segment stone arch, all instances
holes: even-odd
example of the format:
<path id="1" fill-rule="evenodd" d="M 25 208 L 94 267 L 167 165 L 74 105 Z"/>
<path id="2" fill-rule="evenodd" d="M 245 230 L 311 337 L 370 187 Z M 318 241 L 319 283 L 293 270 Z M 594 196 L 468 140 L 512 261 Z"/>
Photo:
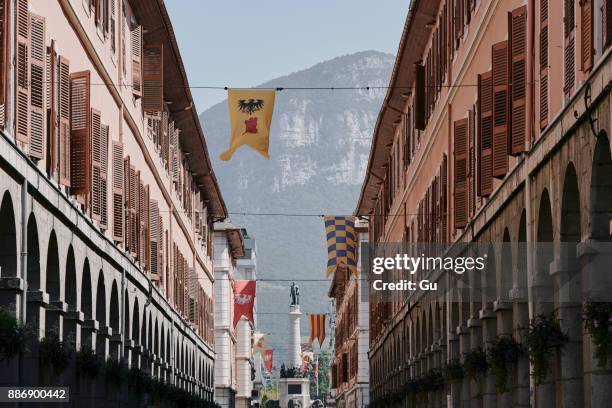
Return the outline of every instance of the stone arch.
<path id="1" fill-rule="evenodd" d="M 110 301 L 109 310 L 109 320 L 108 324 L 112 329 L 114 334 L 119 333 L 120 329 L 119 301 L 118 294 L 118 289 L 116 280 L 113 280 L 112 284 Z"/>
<path id="2" fill-rule="evenodd" d="M 159 346 L 160 352 L 160 359 L 163 361 L 167 360 L 166 359 L 166 352 L 165 347 L 166 343 L 165 338 L 166 340 L 165 332 L 164 323 L 162 319 L 160 326 L 160 340 L 159 344 L 161 345 Z"/>
<path id="3" fill-rule="evenodd" d="M 46 275 L 46 291 L 49 296 L 50 303 L 47 310 L 45 331 L 48 333 L 53 332 L 59 335 L 60 333 L 60 327 L 59 314 L 57 310 L 55 310 L 60 301 L 60 287 L 61 283 L 60 278 L 59 250 L 55 231 L 52 231 L 50 235 L 47 254 Z"/>
<path id="4" fill-rule="evenodd" d="M 16 226 L 13 202 L 10 194 L 7 190 L 3 196 L 0 208 L 0 275 L 6 277 L 13 276 L 17 276 L 17 245 Z"/>
<path id="5" fill-rule="evenodd" d="M 576 171 L 573 163 L 569 163 L 566 169 L 564 180 L 561 207 L 561 214 L 560 237 L 561 243 L 559 256 L 564 259 L 564 264 L 563 269 L 566 269 L 568 273 L 567 280 L 568 278 L 569 299 L 563 299 L 572 303 L 576 303 L 581 301 L 582 292 L 578 261 L 576 257 L 576 246 L 581 240 L 582 223 L 580 211 L 581 206 L 580 201 L 580 194 Z"/>
<path id="6" fill-rule="evenodd" d="M 590 192 L 590 213 L 589 228 L 591 237 L 600 240 L 610 241 L 610 227 L 612 204 L 612 159 L 610 149 L 609 140 L 606 133 L 602 131 L 597 139 L 593 157 Z"/>
<path id="7" fill-rule="evenodd" d="M 524 208 L 519 221 L 517 255 L 516 276 L 514 283 L 515 287 L 526 294 L 527 288 L 528 268 L 527 264 L 528 260 L 527 249 L 527 231 L 526 220 L 527 216 Z"/>
<path id="8" fill-rule="evenodd" d="M 100 329 L 106 328 L 107 324 L 106 296 L 106 292 L 103 271 L 100 270 L 98 275 L 96 295 L 96 320 L 98 321 Z M 96 353 L 104 358 L 106 357 L 106 338 L 103 333 L 99 333 L 96 337 Z"/>
<path id="9" fill-rule="evenodd" d="M 135 296 L 133 309 L 132 314 L 131 339 L 134 343 L 135 346 L 140 345 L 140 315 L 138 298 Z"/>
<path id="10" fill-rule="evenodd" d="M 143 347 L 143 349 L 148 349 L 147 342 L 147 322 L 146 305 L 143 305 L 143 318 L 141 326 L 140 343 Z"/>
<path id="11" fill-rule="evenodd" d="M 539 301 L 536 304 L 536 314 L 552 312 L 553 308 L 553 288 L 552 281 L 550 277 L 550 264 L 553 259 L 553 249 L 551 244 L 554 236 L 551 205 L 548 190 L 544 189 L 541 195 L 537 221 L 537 233 L 536 238 L 538 245 L 536 253 L 537 268 L 536 273 L 536 281 L 534 285 L 537 291 Z"/>
<path id="12" fill-rule="evenodd" d="M 501 265 L 500 272 L 498 275 L 498 299 L 505 302 L 509 300 L 509 291 L 511 290 L 513 285 L 512 280 L 512 272 L 513 268 L 512 261 L 512 246 L 510 233 L 508 228 L 505 228 L 503 234 L 501 250 Z"/>
<path id="13" fill-rule="evenodd" d="M 69 245 L 66 264 L 65 291 L 65 301 L 68 305 L 68 309 L 76 311 L 77 309 L 77 286 L 76 267 L 73 246 Z"/>
<path id="14" fill-rule="evenodd" d="M 130 328 L 130 317 L 129 298 L 129 294 L 127 289 L 125 289 L 124 291 L 124 295 L 123 318 L 123 331 L 125 335 L 124 339 L 129 339 L 129 334 L 131 333 Z"/>
<path id="15" fill-rule="evenodd" d="M 83 270 L 81 289 L 81 311 L 83 314 L 85 320 L 93 320 L 92 309 L 92 283 L 89 262 L 87 258 L 86 258 L 84 263 Z"/>
<path id="16" fill-rule="evenodd" d="M 153 351 L 158 358 L 160 356 L 159 347 L 159 329 L 157 317 L 155 319 L 154 329 L 153 344 Z"/>
<path id="17" fill-rule="evenodd" d="M 27 250 L 28 253 L 27 258 L 27 284 L 28 290 L 33 291 L 40 290 L 40 254 L 38 232 L 36 219 L 34 213 L 31 213 L 28 219 L 27 230 L 27 243 L 28 241 Z"/>

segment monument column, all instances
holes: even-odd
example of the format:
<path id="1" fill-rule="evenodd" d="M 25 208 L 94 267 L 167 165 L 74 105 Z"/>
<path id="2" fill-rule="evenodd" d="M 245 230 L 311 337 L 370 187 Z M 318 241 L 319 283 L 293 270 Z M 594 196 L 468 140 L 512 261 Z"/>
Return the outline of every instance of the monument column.
<path id="1" fill-rule="evenodd" d="M 298 368 L 302 366 L 301 351 L 301 342 L 300 323 L 301 313 L 299 304 L 294 305 L 290 305 L 289 318 L 289 366 Z"/>

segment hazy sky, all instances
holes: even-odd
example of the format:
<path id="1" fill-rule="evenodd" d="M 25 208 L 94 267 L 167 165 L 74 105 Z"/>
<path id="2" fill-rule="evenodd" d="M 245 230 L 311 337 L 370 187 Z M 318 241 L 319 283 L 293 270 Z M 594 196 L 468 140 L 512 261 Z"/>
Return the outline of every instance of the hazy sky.
<path id="1" fill-rule="evenodd" d="M 247 87 L 309 67 L 319 62 L 353 52 L 368 50 L 376 50 L 395 54 L 408 10 L 409 0 L 167 0 L 166 5 L 169 11 L 191 85 Z M 225 98 L 225 91 L 192 89 L 198 111 L 202 111 Z"/>

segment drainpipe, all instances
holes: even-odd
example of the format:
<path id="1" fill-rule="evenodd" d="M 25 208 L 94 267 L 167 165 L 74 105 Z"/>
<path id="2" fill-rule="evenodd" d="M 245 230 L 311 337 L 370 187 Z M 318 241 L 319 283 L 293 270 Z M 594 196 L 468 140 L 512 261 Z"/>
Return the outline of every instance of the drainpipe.
<path id="1" fill-rule="evenodd" d="M 25 312 L 26 308 L 27 278 L 27 248 L 28 244 L 27 239 L 27 213 L 28 195 L 27 191 L 28 185 L 27 179 L 24 177 L 21 190 L 21 250 L 20 254 L 21 258 L 21 276 L 23 280 L 23 290 L 21 298 L 21 322 L 25 324 L 26 320 L 26 316 Z"/>

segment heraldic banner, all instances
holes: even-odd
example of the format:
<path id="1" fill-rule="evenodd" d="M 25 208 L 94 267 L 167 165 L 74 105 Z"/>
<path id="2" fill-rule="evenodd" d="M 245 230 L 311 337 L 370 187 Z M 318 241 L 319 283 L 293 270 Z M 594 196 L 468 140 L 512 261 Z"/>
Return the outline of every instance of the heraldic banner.
<path id="1" fill-rule="evenodd" d="M 249 146 L 267 158 L 269 158 L 268 150 L 269 146 L 269 135 L 274 107 L 275 95 L 275 90 L 239 89 L 228 89 L 228 104 L 231 132 L 229 149 L 220 154 L 220 159 L 226 161 L 230 160 L 235 151 L 240 147 L 244 145 Z"/>
<path id="2" fill-rule="evenodd" d="M 273 368 L 273 350 L 271 349 L 266 349 L 264 352 L 264 364 L 267 370 L 271 373 Z"/>
<path id="3" fill-rule="evenodd" d="M 254 323 L 253 314 L 254 303 L 256 292 L 256 281 L 252 280 L 235 280 L 234 295 L 234 317 L 233 326 L 235 327 L 237 323 L 243 315 L 251 322 Z"/>

